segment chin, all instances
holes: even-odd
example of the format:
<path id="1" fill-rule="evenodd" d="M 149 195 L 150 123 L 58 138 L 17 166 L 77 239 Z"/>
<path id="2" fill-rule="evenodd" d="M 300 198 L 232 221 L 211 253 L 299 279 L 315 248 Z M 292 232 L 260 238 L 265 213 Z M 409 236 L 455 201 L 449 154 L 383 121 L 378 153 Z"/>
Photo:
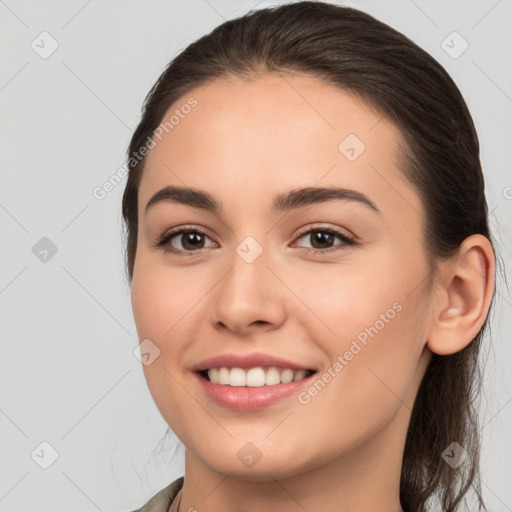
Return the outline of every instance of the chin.
<path id="1" fill-rule="evenodd" d="M 247 443 L 240 449 L 234 449 L 230 447 L 224 450 L 206 454 L 200 457 L 204 464 L 210 467 L 213 471 L 223 474 L 229 474 L 230 478 L 242 481 L 253 482 L 268 482 L 280 479 L 292 477 L 303 472 L 307 471 L 307 461 L 298 461 L 296 455 L 292 456 L 284 451 L 280 452 L 277 447 L 270 451 L 270 455 L 266 455 L 253 446 Z"/>

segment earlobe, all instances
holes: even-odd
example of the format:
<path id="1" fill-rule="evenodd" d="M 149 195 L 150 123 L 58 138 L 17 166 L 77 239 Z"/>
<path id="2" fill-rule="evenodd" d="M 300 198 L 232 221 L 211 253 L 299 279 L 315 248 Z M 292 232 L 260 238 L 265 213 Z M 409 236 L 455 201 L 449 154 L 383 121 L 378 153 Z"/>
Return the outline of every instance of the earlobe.
<path id="1" fill-rule="evenodd" d="M 490 242 L 486 237 L 477 234 L 466 238 L 461 245 L 457 254 L 448 262 L 441 264 L 435 290 L 435 304 L 432 311 L 432 319 L 426 346 L 433 352 L 440 355 L 445 355 L 455 353 L 461 350 L 471 342 L 478 333 L 484 322 L 489 309 L 494 287 L 494 253 Z"/>

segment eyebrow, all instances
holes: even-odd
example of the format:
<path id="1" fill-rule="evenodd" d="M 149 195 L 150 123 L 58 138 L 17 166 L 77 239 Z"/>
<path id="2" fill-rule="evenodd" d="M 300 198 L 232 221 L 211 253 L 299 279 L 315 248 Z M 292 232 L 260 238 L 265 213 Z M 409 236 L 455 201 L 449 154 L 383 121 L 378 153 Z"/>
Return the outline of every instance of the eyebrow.
<path id="1" fill-rule="evenodd" d="M 308 187 L 292 190 L 274 196 L 272 206 L 273 211 L 287 211 L 332 200 L 353 201 L 364 205 L 377 213 L 381 213 L 375 204 L 364 193 L 349 189 L 334 187 Z M 145 213 L 157 204 L 168 202 L 180 204 L 218 214 L 222 212 L 222 204 L 215 199 L 212 195 L 205 191 L 187 187 L 167 186 L 154 194 L 145 206 Z"/>

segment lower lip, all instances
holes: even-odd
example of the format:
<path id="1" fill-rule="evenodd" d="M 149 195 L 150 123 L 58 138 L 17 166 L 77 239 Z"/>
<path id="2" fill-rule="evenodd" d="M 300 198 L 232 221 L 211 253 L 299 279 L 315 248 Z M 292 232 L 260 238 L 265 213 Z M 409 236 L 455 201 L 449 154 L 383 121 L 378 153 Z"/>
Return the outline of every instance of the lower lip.
<path id="1" fill-rule="evenodd" d="M 195 373 L 207 395 L 211 398 L 219 405 L 229 409 L 246 410 L 253 410 L 265 408 L 285 398 L 298 393 L 303 386 L 308 384 L 313 374 L 299 381 L 293 381 L 289 383 L 283 383 L 270 386 L 252 387 L 239 387 L 215 384 L 207 380 L 201 374 Z"/>

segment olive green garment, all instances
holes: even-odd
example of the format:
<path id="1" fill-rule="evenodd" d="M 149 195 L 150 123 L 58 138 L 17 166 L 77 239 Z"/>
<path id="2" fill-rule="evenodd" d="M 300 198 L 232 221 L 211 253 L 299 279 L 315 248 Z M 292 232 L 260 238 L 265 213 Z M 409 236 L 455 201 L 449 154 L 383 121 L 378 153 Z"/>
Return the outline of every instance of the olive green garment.
<path id="1" fill-rule="evenodd" d="M 132 512 L 168 512 L 172 502 L 182 487 L 183 485 L 184 477 L 180 477 L 154 495 L 148 502 L 139 509 Z"/>

